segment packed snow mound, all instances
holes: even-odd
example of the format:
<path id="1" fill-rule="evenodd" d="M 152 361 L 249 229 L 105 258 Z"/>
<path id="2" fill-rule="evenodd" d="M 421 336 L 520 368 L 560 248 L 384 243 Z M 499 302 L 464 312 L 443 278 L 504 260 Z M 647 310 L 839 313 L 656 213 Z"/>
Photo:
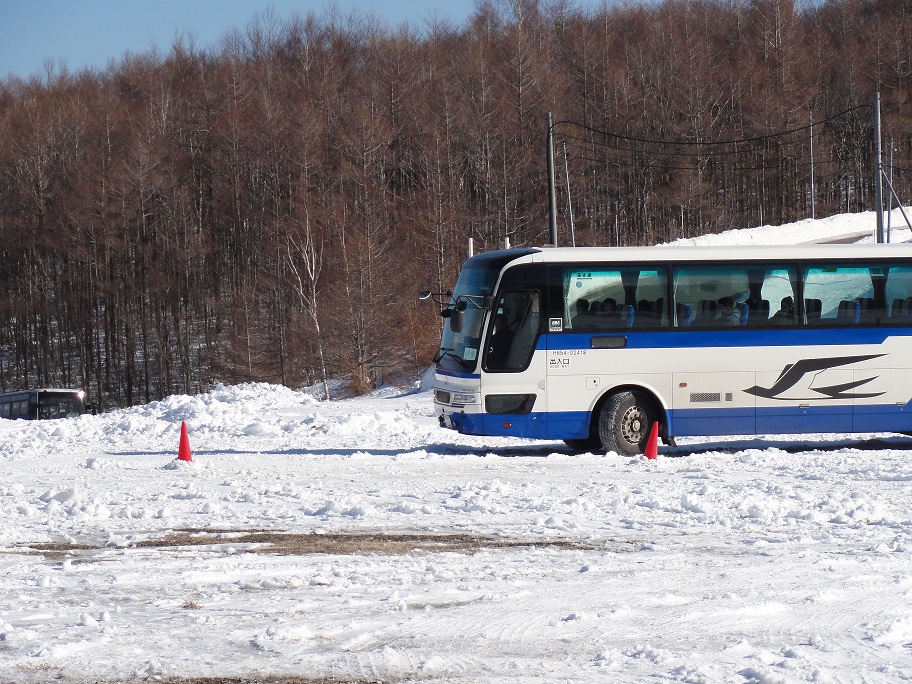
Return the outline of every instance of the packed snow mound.
<path id="1" fill-rule="evenodd" d="M 837 215 L 822 219 L 807 219 L 778 226 L 763 226 L 754 228 L 734 229 L 715 234 L 679 239 L 666 244 L 679 245 L 708 246 L 749 245 L 790 245 L 828 241 L 843 239 L 864 243 L 873 242 L 876 229 L 876 214 L 874 211 Z M 908 242 L 912 237 L 901 211 L 896 209 L 885 215 L 885 232 L 888 221 L 891 228 L 890 242 Z M 906 215 L 912 218 L 912 208 L 906 208 Z"/>
<path id="2" fill-rule="evenodd" d="M 114 410 L 95 416 L 87 415 L 73 419 L 37 422 L 0 420 L 0 458 L 16 458 L 62 452 L 76 447 L 95 448 L 99 445 L 124 445 L 157 442 L 167 449 L 175 445 L 180 424 L 185 421 L 192 441 L 222 448 L 239 438 L 255 437 L 292 442 L 296 439 L 330 435 L 345 438 L 393 436 L 422 432 L 413 419 L 398 410 L 372 410 L 352 399 L 322 403 L 309 392 L 266 383 L 248 383 L 235 386 L 218 385 L 211 391 L 195 396 L 175 395 L 144 405 Z M 373 397 L 377 401 L 395 398 L 403 392 L 387 389 Z M 326 404 L 327 411 L 315 411 L 321 403 Z"/>

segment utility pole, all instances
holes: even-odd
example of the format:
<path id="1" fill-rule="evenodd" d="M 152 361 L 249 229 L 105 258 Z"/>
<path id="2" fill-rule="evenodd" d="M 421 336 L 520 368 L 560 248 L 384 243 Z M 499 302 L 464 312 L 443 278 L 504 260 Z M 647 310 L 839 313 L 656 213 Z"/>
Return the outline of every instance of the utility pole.
<path id="1" fill-rule="evenodd" d="M 814 147 L 813 124 L 813 114 L 809 113 L 810 123 L 809 129 L 810 133 L 809 139 L 810 151 L 810 217 L 813 221 L 815 217 L 815 201 L 814 178 Z"/>
<path id="2" fill-rule="evenodd" d="M 884 243 L 883 198 L 883 191 L 882 182 L 883 178 L 880 110 L 880 94 L 876 91 L 875 96 L 874 114 L 875 176 L 876 222 L 876 243 Z"/>
<path id="3" fill-rule="evenodd" d="M 557 222 L 556 199 L 555 177 L 553 143 L 553 132 L 552 115 L 549 111 L 547 120 L 548 124 L 547 133 L 547 165 L 549 196 L 549 216 L 550 244 L 557 247 Z"/>
<path id="4" fill-rule="evenodd" d="M 564 143 L 563 148 L 565 167 L 565 172 L 567 191 L 567 201 L 569 217 L 569 222 L 571 246 L 575 248 L 575 235 L 571 197 L 571 189 L 570 185 L 568 161 L 567 147 Z"/>
<path id="5" fill-rule="evenodd" d="M 888 164 L 889 173 L 888 174 L 888 186 L 890 190 L 888 194 L 888 198 L 886 226 L 886 242 L 891 243 L 891 226 L 893 194 L 893 139 L 891 135 L 888 143 L 889 147 Z"/>

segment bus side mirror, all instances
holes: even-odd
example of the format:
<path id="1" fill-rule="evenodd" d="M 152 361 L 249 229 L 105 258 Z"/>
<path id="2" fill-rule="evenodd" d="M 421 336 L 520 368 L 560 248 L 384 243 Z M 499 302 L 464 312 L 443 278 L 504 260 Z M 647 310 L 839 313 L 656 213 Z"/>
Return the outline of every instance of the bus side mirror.
<path id="1" fill-rule="evenodd" d="M 449 323 L 451 330 L 455 333 L 461 333 L 463 328 L 463 316 L 464 318 L 463 310 L 457 309 L 450 310 Z"/>
<path id="2" fill-rule="evenodd" d="M 452 306 L 448 307 L 440 311 L 440 316 L 445 319 L 449 319 L 449 323 L 451 330 L 455 333 L 461 333 L 463 326 L 464 311 L 466 310 L 466 304 L 464 300 L 459 300 Z"/>
<path id="3" fill-rule="evenodd" d="M 443 293 L 435 293 L 429 290 L 419 293 L 418 298 L 421 301 L 431 299 L 441 306 L 447 306 L 452 296 L 452 291 L 448 290 Z"/>

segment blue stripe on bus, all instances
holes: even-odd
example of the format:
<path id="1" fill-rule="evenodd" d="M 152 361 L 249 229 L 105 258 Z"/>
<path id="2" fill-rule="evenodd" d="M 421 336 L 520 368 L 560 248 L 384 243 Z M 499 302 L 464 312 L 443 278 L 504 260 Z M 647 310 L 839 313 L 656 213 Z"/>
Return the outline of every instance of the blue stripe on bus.
<path id="1" fill-rule="evenodd" d="M 856 433 L 860 431 L 869 432 L 912 432 L 912 405 L 908 404 L 867 405 L 855 405 L 853 416 L 853 429 Z"/>
<path id="2" fill-rule="evenodd" d="M 667 414 L 669 433 L 677 437 L 771 434 L 795 434 L 865 432 L 912 432 L 912 403 L 904 405 L 837 405 L 804 407 L 790 406 L 777 407 L 714 409 L 670 409 Z M 560 440 L 588 438 L 591 415 L 585 411 L 560 412 L 534 412 L 526 415 L 450 414 L 454 428 L 462 434 Z"/>
<path id="3" fill-rule="evenodd" d="M 436 374 L 439 376 L 444 376 L 457 378 L 464 379 L 480 379 L 481 376 L 480 373 L 469 373 L 454 371 L 449 371 L 438 368 L 436 370 Z"/>
<path id="4" fill-rule="evenodd" d="M 852 405 L 830 406 L 786 407 L 726 409 L 687 409 L 669 410 L 668 417 L 671 434 L 678 436 L 706 436 L 834 432 L 845 433 L 852 430 L 853 409 Z"/>
<path id="5" fill-rule="evenodd" d="M 755 434 L 821 433 L 832 432 L 844 433 L 852 431 L 853 421 L 853 407 L 850 402 L 840 405 L 812 405 L 805 407 L 790 406 L 760 407 L 757 411 Z M 879 406 L 882 411 L 890 406 Z"/>
<path id="6" fill-rule="evenodd" d="M 638 332 L 627 330 L 599 332 L 546 334 L 539 336 L 536 347 L 540 351 L 557 350 L 592 349 L 591 341 L 593 337 L 626 337 L 626 349 L 671 349 L 716 347 L 720 348 L 798 346 L 879 345 L 892 336 L 912 336 L 912 327 L 902 328 L 810 328 L 792 329 L 784 328 L 748 330 L 736 330 Z M 480 379 L 480 373 L 445 370 L 437 367 L 436 375 L 464 379 Z"/>
<path id="7" fill-rule="evenodd" d="M 546 439 L 551 438 L 547 432 L 547 424 L 550 416 L 542 412 L 534 412 L 526 415 L 506 415 L 453 413 L 449 415 L 453 428 L 461 434 L 474 435 L 516 437 L 535 439 Z M 582 415 L 589 415 L 582 411 Z"/>
<path id="8" fill-rule="evenodd" d="M 842 434 L 853 432 L 912 432 L 912 406 L 892 404 L 868 405 L 846 405 L 762 407 L 755 409 L 673 409 L 668 412 L 670 431 L 674 436 L 704 436 L 801 433 L 807 434 L 832 432 Z"/>
<path id="9" fill-rule="evenodd" d="M 572 333 L 546 334 L 539 337 L 536 349 L 544 351 L 558 349 L 591 349 L 592 337 L 626 337 L 626 349 L 635 349 L 737 347 L 816 346 L 881 344 L 890 336 L 912 336 L 912 328 L 818 328 L 780 329 L 640 332 L 620 330 L 595 333 Z"/>
<path id="10" fill-rule="evenodd" d="M 743 435 L 755 434 L 756 410 L 752 407 L 742 407 L 738 408 L 714 409 L 690 409 L 668 410 L 669 433 L 677 436 Z"/>

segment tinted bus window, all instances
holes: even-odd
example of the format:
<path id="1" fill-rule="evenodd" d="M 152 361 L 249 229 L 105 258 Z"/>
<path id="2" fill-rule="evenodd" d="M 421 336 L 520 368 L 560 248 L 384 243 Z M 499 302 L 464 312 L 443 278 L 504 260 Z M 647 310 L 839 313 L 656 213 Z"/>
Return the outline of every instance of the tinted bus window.
<path id="1" fill-rule="evenodd" d="M 77 417 L 86 413 L 85 393 L 81 390 L 53 389 L 39 389 L 22 392 L 13 392 L 0 394 L 0 418 L 33 420 L 38 419 L 51 419 Z"/>
<path id="2" fill-rule="evenodd" d="M 20 400 L 11 402 L 10 407 L 10 418 L 15 419 L 29 419 L 29 403 L 28 399 Z"/>
<path id="3" fill-rule="evenodd" d="M 886 273 L 886 278 L 884 300 L 886 310 L 882 324 L 893 325 L 912 325 L 912 267 L 890 266 Z"/>
<path id="4" fill-rule="evenodd" d="M 79 416 L 85 412 L 84 403 L 82 399 L 77 396 L 56 394 L 45 392 L 39 394 L 38 407 L 38 419 L 53 419 Z"/>
<path id="5" fill-rule="evenodd" d="M 867 326 L 890 325 L 908 325 L 912 320 L 909 315 L 912 308 L 909 304 L 912 299 L 912 268 L 877 264 L 879 265 L 822 265 L 810 266 L 805 269 L 805 297 L 806 319 L 809 325 L 858 325 Z"/>
<path id="6" fill-rule="evenodd" d="M 621 329 L 661 326 L 667 324 L 666 286 L 667 278 L 665 269 L 633 266 L 615 267 L 592 266 L 583 268 L 576 267 L 565 269 L 563 276 L 564 330 L 575 332 L 600 332 Z"/>
<path id="7" fill-rule="evenodd" d="M 485 366 L 488 371 L 516 371 L 525 369 L 530 362 L 540 327 L 541 303 L 541 294 L 537 291 L 520 290 L 502 292 L 495 306 Z"/>
<path id="8" fill-rule="evenodd" d="M 755 265 L 730 265 L 708 266 L 687 264 L 674 269 L 674 296 L 676 308 L 676 326 L 682 328 L 730 327 L 761 326 L 778 324 L 789 325 L 795 321 L 786 317 L 785 312 L 775 321 L 776 314 L 788 304 L 788 300 L 794 301 L 797 282 L 795 267 Z"/>

